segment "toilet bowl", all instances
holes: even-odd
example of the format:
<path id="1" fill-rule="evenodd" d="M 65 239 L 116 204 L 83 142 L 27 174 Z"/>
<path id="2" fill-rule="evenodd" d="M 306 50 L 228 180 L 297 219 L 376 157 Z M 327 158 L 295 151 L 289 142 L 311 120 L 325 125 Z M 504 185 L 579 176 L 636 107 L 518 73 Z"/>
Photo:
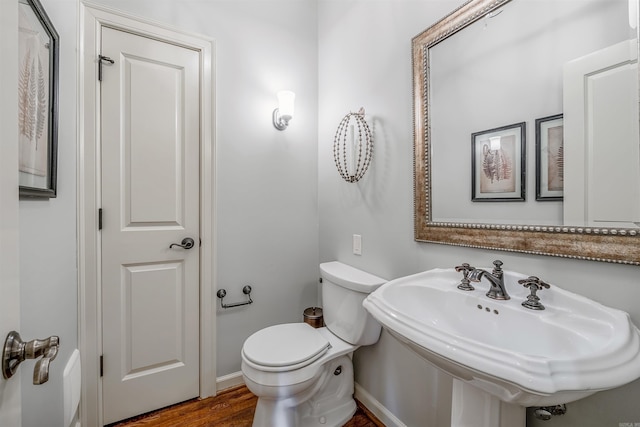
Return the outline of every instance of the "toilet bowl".
<path id="1" fill-rule="evenodd" d="M 320 264 L 322 282 L 324 318 L 326 326 L 316 329 L 305 323 L 292 323 L 270 326 L 251 335 L 245 342 L 241 353 L 243 377 L 247 388 L 259 397 L 252 427 L 317 427 L 342 426 L 354 415 L 356 406 L 353 396 L 354 386 L 352 356 L 354 351 L 362 345 L 374 344 L 379 338 L 381 327 L 361 306 L 365 297 L 384 283 L 384 279 L 338 262 Z"/>

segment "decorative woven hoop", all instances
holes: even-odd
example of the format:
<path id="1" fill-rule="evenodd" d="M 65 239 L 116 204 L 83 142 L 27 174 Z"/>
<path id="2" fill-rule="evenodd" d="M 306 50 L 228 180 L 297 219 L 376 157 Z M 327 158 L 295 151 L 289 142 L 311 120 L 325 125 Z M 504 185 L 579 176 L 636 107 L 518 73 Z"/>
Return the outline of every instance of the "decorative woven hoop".
<path id="1" fill-rule="evenodd" d="M 351 112 L 345 115 L 338 126 L 334 139 L 333 150 L 334 160 L 338 171 L 341 177 L 346 181 L 351 183 L 358 182 L 365 174 L 370 164 L 373 151 L 373 144 L 372 135 L 368 125 L 364 119 L 365 113 L 363 107 L 357 113 Z M 350 156 L 347 155 L 349 149 Z"/>

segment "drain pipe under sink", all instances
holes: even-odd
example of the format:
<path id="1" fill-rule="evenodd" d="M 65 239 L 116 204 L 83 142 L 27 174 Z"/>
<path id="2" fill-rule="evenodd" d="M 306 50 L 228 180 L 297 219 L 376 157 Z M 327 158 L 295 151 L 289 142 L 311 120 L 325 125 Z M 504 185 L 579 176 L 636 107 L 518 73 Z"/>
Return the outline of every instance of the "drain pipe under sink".
<path id="1" fill-rule="evenodd" d="M 545 421 L 550 420 L 553 416 L 562 415 L 566 413 L 567 409 L 565 404 L 561 404 L 559 405 L 538 407 L 534 409 L 534 416 L 538 419 Z"/>

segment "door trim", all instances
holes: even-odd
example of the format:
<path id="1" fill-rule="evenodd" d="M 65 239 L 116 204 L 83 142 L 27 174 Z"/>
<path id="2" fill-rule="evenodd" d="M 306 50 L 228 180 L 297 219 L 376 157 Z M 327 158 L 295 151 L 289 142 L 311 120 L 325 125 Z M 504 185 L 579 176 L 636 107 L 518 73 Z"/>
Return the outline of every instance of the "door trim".
<path id="1" fill-rule="evenodd" d="M 97 214 L 100 203 L 100 132 L 98 120 L 100 113 L 99 85 L 97 75 L 97 57 L 99 53 L 101 27 L 106 26 L 200 51 L 201 92 L 200 107 L 200 186 L 201 250 L 200 275 L 200 398 L 216 395 L 216 377 L 215 354 L 216 333 L 214 300 L 215 280 L 216 226 L 215 215 L 215 162 L 213 74 L 214 41 L 210 38 L 180 30 L 164 24 L 140 18 L 109 8 L 82 1 L 79 5 L 78 106 L 77 196 L 78 200 L 78 332 L 82 366 L 81 425 L 103 425 L 101 381 L 99 377 L 99 357 L 102 352 L 100 279 L 100 238 Z"/>

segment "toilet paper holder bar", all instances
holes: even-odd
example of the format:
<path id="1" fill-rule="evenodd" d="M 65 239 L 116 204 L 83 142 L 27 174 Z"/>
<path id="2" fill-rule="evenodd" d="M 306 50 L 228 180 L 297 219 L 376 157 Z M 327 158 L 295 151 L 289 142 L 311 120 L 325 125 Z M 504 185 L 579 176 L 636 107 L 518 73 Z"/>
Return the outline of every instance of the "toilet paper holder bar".
<path id="1" fill-rule="evenodd" d="M 248 299 L 245 301 L 226 304 L 223 301 L 223 299 L 226 295 L 226 289 L 221 289 L 217 291 L 217 297 L 220 298 L 221 306 L 223 309 L 231 308 L 251 304 L 254 302 L 251 298 L 251 293 L 252 289 L 250 285 L 245 285 L 242 290 L 244 294 L 248 296 Z"/>

